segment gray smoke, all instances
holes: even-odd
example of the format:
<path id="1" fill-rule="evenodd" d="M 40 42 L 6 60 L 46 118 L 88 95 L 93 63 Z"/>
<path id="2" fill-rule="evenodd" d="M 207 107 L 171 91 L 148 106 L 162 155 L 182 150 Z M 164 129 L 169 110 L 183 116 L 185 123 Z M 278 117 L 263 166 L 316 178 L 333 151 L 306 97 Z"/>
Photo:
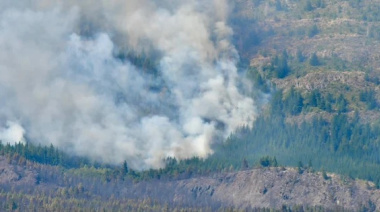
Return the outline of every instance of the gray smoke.
<path id="1" fill-rule="evenodd" d="M 236 66 L 238 55 L 230 40 L 233 32 L 226 23 L 229 5 L 223 0 L 199 0 L 181 1 L 167 0 L 158 2 L 151 0 L 100 0 L 96 2 L 88 0 L 77 1 L 29 0 L 2 0 L 0 6 L 0 97 L 3 101 L 0 108 L 0 140 L 13 143 L 26 138 L 33 143 L 52 144 L 68 152 L 109 163 L 119 163 L 125 159 L 135 169 L 157 168 L 163 166 L 162 159 L 170 156 L 182 159 L 195 156 L 206 157 L 211 154 L 210 143 L 225 138 L 239 126 L 250 125 L 257 115 L 253 99 L 239 92 L 239 79 Z M 114 56 L 125 51 L 153 56 L 157 61 L 158 75 L 153 75 L 145 72 L 128 61 Z"/>

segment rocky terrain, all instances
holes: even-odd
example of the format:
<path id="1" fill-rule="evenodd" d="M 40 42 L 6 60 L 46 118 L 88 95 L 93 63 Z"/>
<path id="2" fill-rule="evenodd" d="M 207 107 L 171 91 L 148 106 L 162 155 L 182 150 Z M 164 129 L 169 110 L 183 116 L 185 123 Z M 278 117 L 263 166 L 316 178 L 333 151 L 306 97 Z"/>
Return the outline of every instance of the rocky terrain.
<path id="1" fill-rule="evenodd" d="M 290 55 L 296 55 L 297 50 L 300 50 L 305 56 L 309 56 L 314 53 L 321 57 L 335 57 L 340 59 L 360 66 L 363 68 L 373 68 L 374 71 L 378 71 L 380 54 L 377 50 L 379 46 L 378 31 L 379 25 L 376 14 L 376 1 L 362 2 L 359 6 L 347 1 L 312 1 L 310 9 L 305 8 L 305 1 L 284 1 L 286 0 L 256 1 L 238 0 L 236 3 L 236 11 L 235 18 L 244 21 L 246 27 L 238 28 L 238 32 L 244 34 L 240 39 L 244 39 L 245 47 L 241 46 L 241 52 L 248 54 L 253 63 L 259 58 L 262 53 L 272 53 L 284 50 L 288 51 Z M 258 40 L 251 45 L 247 40 L 255 38 Z M 367 20 L 370 18 L 365 16 L 373 15 L 373 20 Z M 320 5 L 312 2 L 322 2 Z"/>
<path id="2" fill-rule="evenodd" d="M 320 172 L 314 172 L 308 169 L 286 168 L 282 167 L 260 168 L 235 172 L 215 174 L 173 181 L 158 180 L 135 182 L 106 182 L 99 180 L 98 187 L 86 182 L 90 179 L 93 183 L 95 178 L 80 178 L 72 174 L 64 174 L 53 167 L 47 166 L 40 166 L 36 168 L 31 165 L 23 167 L 19 165 L 9 163 L 5 157 L 0 157 L 0 187 L 5 191 L 9 189 L 16 189 L 24 193 L 30 193 L 42 191 L 54 194 L 57 190 L 60 194 L 65 190 L 71 191 L 73 185 L 77 185 L 74 193 L 77 198 L 110 198 L 108 191 L 110 188 L 114 197 L 124 197 L 140 199 L 147 198 L 164 203 L 170 203 L 174 205 L 204 207 L 208 206 L 221 207 L 250 208 L 272 208 L 281 209 L 282 205 L 291 206 L 322 206 L 327 209 L 333 210 L 339 208 L 356 211 L 365 208 L 372 210 L 380 208 L 380 190 L 376 189 L 373 183 L 360 180 L 356 180 L 333 174 L 324 175 Z M 71 185 L 67 185 L 62 177 L 68 179 Z"/>
<path id="3" fill-rule="evenodd" d="M 378 1 L 343 1 L 335 0 L 331 1 L 317 0 L 312 1 L 276 0 L 262 1 L 236 0 L 233 16 L 234 21 L 236 45 L 242 58 L 248 60 L 251 68 L 260 75 L 270 85 L 278 89 L 283 89 L 285 94 L 292 86 L 306 96 L 314 90 L 319 90 L 322 94 L 343 95 L 348 103 L 347 113 L 352 116 L 355 111 L 359 113 L 362 122 L 373 123 L 377 121 L 380 116 L 380 112 L 376 107 L 371 110 L 360 101 L 360 94 L 367 90 L 374 91 L 375 102 L 380 102 L 379 72 L 380 42 L 380 25 L 378 11 Z M 287 54 L 289 73 L 282 77 L 276 77 L 265 69 L 273 64 L 273 58 L 282 56 L 283 52 Z M 319 110 L 304 111 L 296 117 L 287 117 L 290 122 L 295 123 L 302 120 L 310 120 L 314 117 L 322 117 L 329 120 L 333 113 Z M 309 60 L 314 53 L 320 60 L 320 65 L 310 65 Z"/>
<path id="4" fill-rule="evenodd" d="M 273 81 L 277 88 L 282 89 L 287 89 L 293 86 L 296 88 L 301 89 L 305 91 L 310 91 L 315 89 L 319 89 L 321 90 L 326 89 L 335 85 L 344 84 L 348 85 L 352 88 L 359 90 L 365 90 L 365 89 L 375 85 L 365 80 L 365 72 L 339 72 L 335 71 L 325 72 L 315 71 L 317 72 L 312 72 L 303 77 L 298 78 L 292 77 L 287 78 L 283 80 L 274 79 Z"/>
<path id="5" fill-rule="evenodd" d="M 363 207 L 374 209 L 380 207 L 380 191 L 376 189 L 373 184 L 368 182 L 343 178 L 337 175 L 328 175 L 328 179 L 324 179 L 321 173 L 316 173 L 306 172 L 299 174 L 296 169 L 290 168 L 259 168 L 257 169 L 249 170 L 232 173 L 216 175 L 211 177 L 205 177 L 183 180 L 169 183 L 170 187 L 174 185 L 174 202 L 182 202 L 190 196 L 200 202 L 218 202 L 226 206 L 234 206 L 240 208 L 273 208 L 280 209 L 283 205 L 292 206 L 296 205 L 311 206 L 322 206 L 329 209 L 340 208 L 357 211 Z"/>

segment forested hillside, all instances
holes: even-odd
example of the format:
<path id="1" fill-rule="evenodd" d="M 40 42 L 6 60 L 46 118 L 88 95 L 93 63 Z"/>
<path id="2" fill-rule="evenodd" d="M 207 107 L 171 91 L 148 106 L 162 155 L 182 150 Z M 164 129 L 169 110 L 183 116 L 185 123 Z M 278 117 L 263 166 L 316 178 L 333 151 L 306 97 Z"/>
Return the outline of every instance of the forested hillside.
<path id="1" fill-rule="evenodd" d="M 324 172 L 315 172 L 309 167 L 288 168 L 280 167 L 264 167 L 265 166 L 277 166 L 272 158 L 263 158 L 260 163 L 263 167 L 238 171 L 232 171 L 216 172 L 178 179 L 179 177 L 146 179 L 136 178 L 118 168 L 97 168 L 85 166 L 75 169 L 65 169 L 59 166 L 44 165 L 27 160 L 15 155 L 11 157 L 0 156 L 0 211 L 76 211 L 80 210 L 89 211 L 306 211 L 373 211 L 380 204 L 378 200 L 380 195 L 373 183 L 351 179 L 346 177 Z M 117 172 L 117 175 L 107 174 L 109 172 Z"/>
<path id="2" fill-rule="evenodd" d="M 379 116 L 379 103 L 380 91 L 379 82 L 378 47 L 380 43 L 378 38 L 379 18 L 378 1 L 325 1 L 321 0 L 287 1 L 242 1 L 236 1 L 234 17 L 235 39 L 240 52 L 249 65 L 247 76 L 263 93 L 269 95 L 268 103 L 263 105 L 261 116 L 257 119 L 252 128 L 241 129 L 238 133 L 231 135 L 228 140 L 213 157 L 220 157 L 223 161 L 224 155 L 232 155 L 225 161 L 233 161 L 234 166 L 239 166 L 245 157 L 250 164 L 256 164 L 259 159 L 266 155 L 274 156 L 285 165 L 309 164 L 319 170 L 323 169 L 344 174 L 348 176 L 371 180 L 377 183 L 379 179 Z"/>
<path id="3" fill-rule="evenodd" d="M 206 113 L 200 117 L 203 130 L 212 125 L 216 133 L 214 140 L 195 150 L 177 141 L 193 133 L 181 118 L 194 111 L 188 104 L 196 95 L 187 93 L 191 83 L 197 84 L 199 79 L 212 73 L 197 76 L 191 66 L 199 62 L 199 69 L 204 61 L 197 61 L 198 52 L 183 56 L 176 51 L 174 55 L 186 58 L 180 68 L 188 68 L 188 76 L 175 76 L 175 72 L 163 73 L 160 67 L 172 58 L 158 59 L 166 50 L 155 50 L 149 54 L 120 47 L 108 51 L 116 61 L 95 57 L 94 61 L 100 60 L 102 64 L 113 64 L 112 68 L 118 69 L 119 64 L 132 66 L 149 80 L 145 81 L 137 75 L 132 75 L 132 80 L 144 90 L 135 95 L 136 88 L 129 87 L 125 94 L 105 85 L 96 89 L 101 97 L 111 93 L 118 112 L 109 116 L 107 106 L 100 107 L 104 116 L 95 113 L 96 126 L 81 137 L 96 139 L 100 138 L 113 139 L 97 131 L 113 136 L 112 131 L 104 131 L 109 117 L 113 120 L 130 113 L 139 127 L 122 129 L 115 125 L 116 133 L 137 130 L 140 135 L 130 134 L 137 146 L 122 146 L 129 151 L 121 151 L 116 144 L 94 142 L 98 147 L 91 150 L 91 142 L 87 147 L 76 149 L 75 131 L 71 131 L 68 141 L 64 140 L 63 148 L 34 140 L 29 138 L 12 145 L 3 141 L 0 145 L 0 211 L 135 211 L 347 211 L 379 211 L 380 165 L 380 1 L 346 0 L 235 0 L 230 6 L 231 14 L 227 22 L 233 32 L 231 39 L 240 57 L 236 73 L 222 75 L 226 79 L 237 77 L 242 81 L 232 85 L 255 104 L 254 108 L 249 107 L 250 114 L 244 114 L 249 122 L 223 137 L 225 133 L 234 123 L 232 113 L 239 105 L 229 107 L 225 98 L 219 101 L 222 109 L 229 108 L 226 117 L 214 117 L 212 107 L 207 108 L 209 101 L 193 103 Z M 76 76 L 75 80 L 92 83 L 108 79 L 108 74 L 97 78 L 89 79 Z M 64 121 L 50 137 L 54 137 L 69 125 L 69 119 L 62 115 Z M 80 34 L 90 33 L 93 26 L 81 23 Z M 166 118 L 147 121 L 157 111 Z M 157 157 L 162 157 L 167 150 L 172 156 L 156 162 Z M 144 143 L 146 138 L 159 139 L 160 143 Z M 175 123 L 184 125 L 185 130 L 177 133 Z M 128 97 L 139 103 L 129 108 Z M 187 95 L 192 97 L 181 102 L 173 102 Z M 198 93 L 204 89 L 203 84 L 193 89 Z M 88 99 L 80 97 L 79 103 L 86 105 Z M 79 66 L 85 69 L 94 65 L 85 63 Z M 55 123 L 54 119 L 41 119 L 47 123 Z M 182 81 L 173 83 L 170 79 L 178 77 Z M 95 156 L 104 150 L 109 155 Z M 147 130 L 164 126 L 164 130 Z M 207 138 L 207 132 L 196 133 Z M 122 40 L 115 32 L 116 41 Z M 77 52 L 86 51 L 84 46 Z M 181 90 L 181 95 L 174 97 Z M 50 108 L 53 114 L 57 111 Z M 132 108 L 131 112 L 123 113 Z M 168 79 L 162 76 L 168 74 Z"/>

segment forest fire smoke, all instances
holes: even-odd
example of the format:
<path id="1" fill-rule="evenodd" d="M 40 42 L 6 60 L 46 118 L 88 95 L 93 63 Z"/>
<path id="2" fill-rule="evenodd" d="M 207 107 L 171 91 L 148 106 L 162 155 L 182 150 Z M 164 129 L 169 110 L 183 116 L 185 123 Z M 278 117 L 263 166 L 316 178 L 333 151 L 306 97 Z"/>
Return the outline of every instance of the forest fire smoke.
<path id="1" fill-rule="evenodd" d="M 256 116 L 255 102 L 239 90 L 239 78 L 236 66 L 238 55 L 230 41 L 233 31 L 227 24 L 229 6 L 225 0 L 198 0 L 182 1 L 166 0 L 157 2 L 152 0 L 100 0 L 96 2 L 88 0 L 76 1 L 6 0 L 0 2 L 0 83 L 0 122 L 4 128 L 0 132 L 0 139 L 4 142 L 15 142 L 25 138 L 30 142 L 54 145 L 67 152 L 109 163 L 119 163 L 125 159 L 135 169 L 157 168 L 163 166 L 162 159 L 167 157 L 186 158 L 195 156 L 206 157 L 213 152 L 210 146 L 213 141 L 224 139 L 239 126 L 252 124 Z M 127 57 L 120 56 L 124 54 L 145 55 L 155 61 L 156 73 L 147 73 Z"/>

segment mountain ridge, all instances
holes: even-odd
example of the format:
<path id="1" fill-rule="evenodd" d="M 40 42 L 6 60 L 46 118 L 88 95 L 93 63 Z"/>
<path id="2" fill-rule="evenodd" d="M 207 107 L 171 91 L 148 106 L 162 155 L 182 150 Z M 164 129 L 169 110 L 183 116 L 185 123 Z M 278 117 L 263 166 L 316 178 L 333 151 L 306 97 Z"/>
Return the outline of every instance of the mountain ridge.
<path id="1" fill-rule="evenodd" d="M 18 192 L 35 195 L 42 192 L 52 198 L 59 197 L 64 199 L 73 197 L 80 200 L 102 199 L 106 202 L 111 200 L 107 196 L 111 187 L 114 198 L 135 200 L 150 199 L 159 203 L 192 208 L 226 208 L 230 207 L 243 209 L 254 208 L 271 208 L 280 210 L 283 206 L 294 207 L 322 207 L 328 210 L 342 209 L 356 211 L 366 208 L 373 210 L 380 208 L 380 192 L 373 183 L 366 181 L 353 179 L 330 173 L 316 172 L 309 168 L 270 167 L 259 168 L 223 173 L 218 173 L 178 180 L 147 180 L 136 182 L 113 180 L 107 182 L 95 176 L 89 177 L 82 177 L 63 170 L 57 169 L 51 166 L 29 163 L 25 166 L 13 164 L 6 157 L 0 156 L 0 184 L 3 192 L 13 193 Z M 66 180 L 59 180 L 63 173 Z M 102 182 L 95 185 L 91 182 Z"/>

